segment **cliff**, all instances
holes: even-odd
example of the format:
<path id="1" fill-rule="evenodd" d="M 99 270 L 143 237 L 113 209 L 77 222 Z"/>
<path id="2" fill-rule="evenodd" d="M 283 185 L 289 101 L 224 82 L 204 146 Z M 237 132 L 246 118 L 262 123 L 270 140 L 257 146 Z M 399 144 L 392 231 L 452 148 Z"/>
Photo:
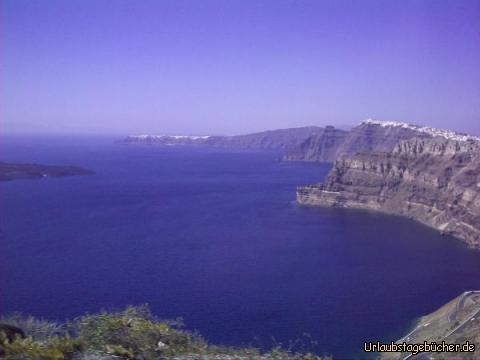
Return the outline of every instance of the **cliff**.
<path id="1" fill-rule="evenodd" d="M 250 149 L 287 150 L 296 147 L 312 136 L 322 133 L 324 129 L 320 127 L 312 126 L 296 128 L 281 129 L 243 135 L 229 136 L 178 136 L 156 135 L 144 135 L 128 136 L 119 143 L 125 143 L 169 145 L 203 145 L 215 147 L 231 148 Z"/>
<path id="2" fill-rule="evenodd" d="M 340 130 L 333 127 L 327 126 L 324 131 L 309 138 L 301 144 L 286 153 L 283 159 L 287 161 L 333 162 L 339 157 L 343 155 L 353 155 L 359 152 L 372 151 L 392 151 L 394 147 L 399 141 L 410 139 L 414 137 L 429 138 L 433 135 L 426 131 L 420 131 L 421 128 L 401 123 L 390 122 L 386 123 L 369 119 L 362 122 L 351 130 L 347 131 Z"/>
<path id="3" fill-rule="evenodd" d="M 311 136 L 297 146 L 286 153 L 283 158 L 284 161 L 298 161 L 321 162 L 333 162 L 337 156 L 338 150 L 345 140 L 349 133 L 343 130 L 337 129 L 332 126 L 328 126 L 321 132 Z"/>
<path id="4" fill-rule="evenodd" d="M 363 152 L 353 155 L 345 155 L 336 160 L 324 183 L 297 188 L 297 201 L 302 204 L 367 209 L 413 218 L 444 233 L 450 234 L 463 240 L 471 246 L 480 248 L 480 139 L 449 133 L 445 135 L 420 134 L 421 136 L 398 142 L 391 151 L 381 151 Z"/>
<path id="5" fill-rule="evenodd" d="M 227 148 L 280 150 L 284 152 L 283 161 L 332 162 L 342 155 L 352 155 L 362 151 L 391 151 L 400 140 L 406 140 L 414 137 L 427 138 L 432 137 L 432 133 L 420 130 L 424 128 L 392 122 L 387 126 L 382 122 L 371 120 L 366 120 L 350 131 L 338 129 L 330 125 L 323 128 L 314 126 L 274 130 L 244 135 L 228 136 L 179 136 L 157 135 L 141 135 L 129 136 L 118 142 L 129 144 L 185 145 L 198 145 Z"/>
<path id="6" fill-rule="evenodd" d="M 210 137 L 205 143 L 211 146 L 232 148 L 255 149 L 286 150 L 296 147 L 310 137 L 323 132 L 323 128 L 314 126 L 306 127 L 283 129 L 273 130 L 250 134 L 233 136 L 220 136 Z"/>
<path id="7" fill-rule="evenodd" d="M 418 321 L 414 329 L 412 330 L 401 339 L 396 342 L 398 344 L 423 344 L 425 340 L 428 343 L 435 341 L 438 345 L 444 341 L 449 344 L 463 344 L 467 341 L 471 344 L 475 344 L 475 352 L 465 352 L 447 353 L 445 352 L 440 355 L 437 353 L 423 353 L 413 356 L 407 352 L 387 352 L 381 353 L 380 360 L 421 359 L 447 358 L 464 359 L 476 359 L 480 358 L 480 320 L 478 316 L 480 315 L 480 291 L 467 291 L 432 313 L 422 317 Z"/>

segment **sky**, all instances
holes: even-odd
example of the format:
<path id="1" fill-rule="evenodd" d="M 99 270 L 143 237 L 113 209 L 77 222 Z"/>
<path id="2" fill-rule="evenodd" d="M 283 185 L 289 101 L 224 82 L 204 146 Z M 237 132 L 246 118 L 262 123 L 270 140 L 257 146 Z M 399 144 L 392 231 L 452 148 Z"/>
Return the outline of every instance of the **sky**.
<path id="1" fill-rule="evenodd" d="M 354 125 L 366 118 L 395 120 L 480 134 L 480 0 L 355 1 L 214 0 L 128 0 L 0 0 L 0 132 L 21 132 L 138 134 L 142 133 L 200 135 L 239 134 L 269 129 L 315 125 Z"/>

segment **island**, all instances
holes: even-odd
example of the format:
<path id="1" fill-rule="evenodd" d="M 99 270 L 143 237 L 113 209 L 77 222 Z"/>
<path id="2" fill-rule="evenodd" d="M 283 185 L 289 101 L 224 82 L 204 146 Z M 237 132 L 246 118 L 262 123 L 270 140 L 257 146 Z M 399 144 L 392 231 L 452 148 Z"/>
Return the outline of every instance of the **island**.
<path id="1" fill-rule="evenodd" d="M 9 181 L 19 179 L 36 179 L 48 177 L 62 177 L 80 175 L 90 175 L 95 173 L 93 171 L 74 166 L 66 166 L 31 164 L 24 164 L 0 162 L 0 181 Z"/>
<path id="2" fill-rule="evenodd" d="M 286 151 L 297 148 L 311 137 L 323 134 L 326 129 L 316 126 L 309 126 L 305 127 L 272 130 L 249 134 L 230 136 L 200 136 L 178 135 L 150 135 L 148 134 L 128 136 L 122 140 L 117 141 L 118 144 L 137 144 L 160 145 L 190 145 L 205 146 L 221 148 L 248 149 L 255 150 L 275 150 Z"/>

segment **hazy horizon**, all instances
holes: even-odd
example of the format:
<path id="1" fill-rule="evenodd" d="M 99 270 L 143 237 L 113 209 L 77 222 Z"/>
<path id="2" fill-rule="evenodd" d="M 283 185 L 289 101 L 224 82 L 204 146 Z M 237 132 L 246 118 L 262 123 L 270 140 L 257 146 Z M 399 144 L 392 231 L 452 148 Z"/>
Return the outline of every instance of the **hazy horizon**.
<path id="1" fill-rule="evenodd" d="M 202 1 L 59 1 L 37 2 L 2 0 L 0 16 L 1 24 L 0 116 L 2 133 L 77 133 L 126 135 L 143 133 L 205 135 L 233 135 L 273 129 L 316 125 L 353 126 L 367 118 L 399 121 L 480 134 L 480 2 L 476 1 Z"/>

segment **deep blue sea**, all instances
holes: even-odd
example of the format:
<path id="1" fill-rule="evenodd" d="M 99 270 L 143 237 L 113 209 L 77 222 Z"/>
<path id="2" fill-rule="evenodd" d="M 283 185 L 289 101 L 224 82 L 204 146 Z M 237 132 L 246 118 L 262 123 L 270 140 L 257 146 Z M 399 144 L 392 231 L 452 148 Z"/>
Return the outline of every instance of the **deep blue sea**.
<path id="1" fill-rule="evenodd" d="M 183 317 L 188 329 L 197 330 L 212 343 L 231 345 L 251 345 L 269 348 L 275 342 L 287 343 L 308 333 L 316 343 L 315 351 L 334 355 L 338 359 L 362 357 L 363 341 L 394 340 L 406 332 L 416 317 L 429 313 L 467 289 L 480 288 L 480 253 L 469 250 L 459 242 L 412 221 L 363 211 L 302 207 L 295 204 L 295 189 L 298 185 L 321 181 L 329 169 L 328 165 L 280 162 L 278 153 L 183 147 L 130 146 L 113 144 L 113 138 L 105 137 L 2 137 L 0 147 L 0 161 L 78 165 L 95 171 L 96 175 L 0 182 L 0 312 L 6 313 L 15 311 L 60 320 L 105 308 L 120 308 L 126 305 L 148 303 L 155 314 L 165 318 Z"/>

